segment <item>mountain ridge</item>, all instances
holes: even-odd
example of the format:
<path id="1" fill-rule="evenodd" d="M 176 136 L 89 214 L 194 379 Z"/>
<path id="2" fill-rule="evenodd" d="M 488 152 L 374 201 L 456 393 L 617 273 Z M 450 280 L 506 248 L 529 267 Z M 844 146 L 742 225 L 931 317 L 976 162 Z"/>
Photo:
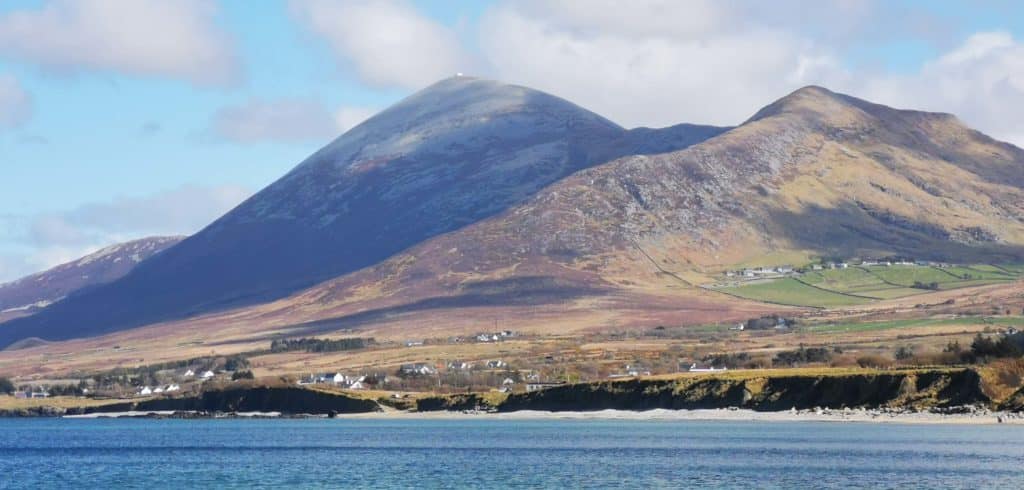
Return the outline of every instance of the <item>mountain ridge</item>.
<path id="1" fill-rule="evenodd" d="M 523 87 L 467 77 L 453 77 L 428 87 L 357 126 L 299 164 L 296 168 L 195 235 L 116 282 L 51 307 L 44 316 L 10 322 L 0 334 L 0 341 L 9 342 L 22 332 L 45 331 L 49 338 L 69 338 L 87 332 L 95 334 L 278 299 L 320 282 L 368 267 L 422 241 L 475 223 L 523 201 L 546 186 L 582 168 L 608 161 L 624 152 L 644 151 L 650 138 L 652 150 L 661 151 L 682 147 L 728 129 L 688 125 L 656 130 L 628 131 L 604 118 L 554 96 Z M 121 304 L 116 313 L 100 305 Z M 79 327 L 73 330 L 66 323 L 71 317 Z"/>
<path id="2" fill-rule="evenodd" d="M 181 241 L 185 236 L 157 236 L 128 241 L 108 246 L 78 259 L 0 285 L 0 320 L 29 315 L 34 313 L 67 296 L 91 287 L 110 282 L 123 276 L 140 263 Z"/>

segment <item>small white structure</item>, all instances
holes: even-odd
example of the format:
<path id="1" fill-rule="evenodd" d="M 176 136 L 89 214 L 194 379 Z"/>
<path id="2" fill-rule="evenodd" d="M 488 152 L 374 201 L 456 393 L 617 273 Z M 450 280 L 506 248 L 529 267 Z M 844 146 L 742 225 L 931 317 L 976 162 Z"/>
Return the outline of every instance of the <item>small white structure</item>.
<path id="1" fill-rule="evenodd" d="M 170 384 L 165 390 L 165 392 L 173 392 L 180 391 L 180 386 L 177 384 Z"/>
<path id="2" fill-rule="evenodd" d="M 507 367 L 507 363 L 502 360 L 492 360 L 486 362 L 486 367 L 492 369 L 498 369 Z"/>
<path id="3" fill-rule="evenodd" d="M 185 373 L 181 376 L 187 378 L 195 376 L 195 372 L 193 370 L 189 369 L 185 371 Z"/>
<path id="4" fill-rule="evenodd" d="M 726 367 L 716 368 L 712 366 L 704 367 L 700 367 L 694 362 L 690 367 L 688 371 L 691 372 L 716 372 L 725 371 L 729 368 Z"/>
<path id="5" fill-rule="evenodd" d="M 515 381 L 511 378 L 506 378 L 502 381 L 502 385 L 505 386 L 510 386 L 515 384 Z"/>
<path id="6" fill-rule="evenodd" d="M 207 380 L 213 378 L 215 375 L 214 371 L 208 370 L 204 372 L 200 375 L 200 379 Z"/>
<path id="7" fill-rule="evenodd" d="M 562 383 L 546 382 L 528 382 L 526 385 L 526 392 L 533 392 L 551 388 L 564 385 Z"/>
<path id="8" fill-rule="evenodd" d="M 165 392 L 164 388 L 158 386 L 152 390 L 152 393 L 156 394 L 160 394 Z"/>
<path id="9" fill-rule="evenodd" d="M 153 390 L 148 386 L 144 386 L 139 390 L 137 394 L 140 396 L 147 396 L 152 394 Z"/>
<path id="10" fill-rule="evenodd" d="M 428 375 L 436 373 L 436 369 L 429 365 L 424 363 L 417 363 L 413 364 L 404 364 L 400 366 L 400 373 L 404 375 Z"/>
<path id="11" fill-rule="evenodd" d="M 45 391 L 33 391 L 32 393 L 31 391 L 29 398 L 47 398 L 49 397 L 49 393 Z"/>

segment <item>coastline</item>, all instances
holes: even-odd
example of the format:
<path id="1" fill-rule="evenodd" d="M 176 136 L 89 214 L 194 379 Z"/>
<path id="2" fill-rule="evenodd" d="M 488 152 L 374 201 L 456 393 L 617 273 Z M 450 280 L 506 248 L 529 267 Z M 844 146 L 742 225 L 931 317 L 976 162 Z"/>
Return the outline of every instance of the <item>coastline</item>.
<path id="1" fill-rule="evenodd" d="M 883 423 L 953 425 L 1024 425 L 1024 413 L 977 411 L 961 413 L 943 413 L 869 410 L 811 410 L 762 412 L 746 409 L 704 409 L 682 410 L 656 409 L 643 411 L 615 410 L 610 409 L 595 411 L 561 411 L 557 412 L 528 410 L 507 412 L 441 411 L 423 412 L 390 410 L 377 412 L 325 415 L 284 415 L 278 412 L 247 412 L 207 414 L 198 412 L 166 411 L 147 411 L 111 412 L 62 416 L 68 419 L 133 418 L 213 419 L 222 418 L 244 419 L 267 418 L 335 418 L 340 420 L 359 419 L 400 420 L 487 420 L 510 421 L 551 420 L 611 420 L 634 421 L 686 421 L 767 422 Z"/>

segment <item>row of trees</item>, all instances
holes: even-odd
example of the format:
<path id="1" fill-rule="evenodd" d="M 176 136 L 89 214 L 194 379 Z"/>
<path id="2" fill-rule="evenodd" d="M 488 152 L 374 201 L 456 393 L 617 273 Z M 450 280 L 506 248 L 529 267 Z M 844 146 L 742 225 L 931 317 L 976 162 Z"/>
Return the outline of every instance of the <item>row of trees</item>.
<path id="1" fill-rule="evenodd" d="M 297 339 L 281 339 L 272 341 L 270 348 L 271 353 L 276 353 L 292 351 L 304 351 L 314 353 L 332 352 L 361 349 L 369 346 L 375 343 L 374 338 L 357 338 L 331 339 L 305 338 L 299 338 Z"/>

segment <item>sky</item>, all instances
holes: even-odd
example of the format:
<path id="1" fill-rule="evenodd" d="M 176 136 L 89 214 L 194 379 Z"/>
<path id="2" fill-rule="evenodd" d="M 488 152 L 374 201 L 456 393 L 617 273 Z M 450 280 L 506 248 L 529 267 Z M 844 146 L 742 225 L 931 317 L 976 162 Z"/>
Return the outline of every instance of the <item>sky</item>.
<path id="1" fill-rule="evenodd" d="M 324 144 L 378 111 L 433 82 L 459 72 L 525 85 L 558 95 L 628 127 L 662 127 L 683 122 L 723 125 L 738 124 L 762 107 L 802 86 L 814 84 L 896 107 L 955 113 L 966 123 L 997 138 L 1024 146 L 1024 1 L 862 0 L 787 1 L 667 0 L 375 1 L 349 0 L 0 0 L 0 283 L 71 260 L 109 244 L 145 236 L 192 234 L 282 175 Z"/>

